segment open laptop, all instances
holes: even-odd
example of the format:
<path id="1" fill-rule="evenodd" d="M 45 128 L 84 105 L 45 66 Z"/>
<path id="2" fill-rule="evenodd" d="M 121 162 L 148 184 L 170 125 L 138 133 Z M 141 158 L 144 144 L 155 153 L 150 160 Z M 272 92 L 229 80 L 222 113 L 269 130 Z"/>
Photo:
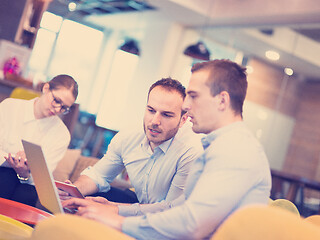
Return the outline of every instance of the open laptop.
<path id="1" fill-rule="evenodd" d="M 36 189 L 40 202 L 45 208 L 54 214 L 68 212 L 63 209 L 53 177 L 51 172 L 49 170 L 41 146 L 22 139 L 22 142 L 27 159 L 28 163 L 31 173 Z"/>

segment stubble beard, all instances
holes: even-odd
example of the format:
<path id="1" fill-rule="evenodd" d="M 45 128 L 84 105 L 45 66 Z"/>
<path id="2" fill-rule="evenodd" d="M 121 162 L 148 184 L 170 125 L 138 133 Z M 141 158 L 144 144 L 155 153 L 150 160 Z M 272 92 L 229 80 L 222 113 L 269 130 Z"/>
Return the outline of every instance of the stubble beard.
<path id="1" fill-rule="evenodd" d="M 177 126 L 174 128 L 165 133 L 165 135 L 163 137 L 159 136 L 161 138 L 157 139 L 157 137 L 148 137 L 150 136 L 149 129 L 148 131 L 149 126 L 147 126 L 144 122 L 144 131 L 147 138 L 150 144 L 151 143 L 152 143 L 158 146 L 159 145 L 175 136 L 179 129 L 180 121 Z M 156 127 L 151 126 L 152 129 L 159 129 L 156 125 Z M 161 132 L 159 135 L 160 135 L 164 133 L 162 130 Z"/>

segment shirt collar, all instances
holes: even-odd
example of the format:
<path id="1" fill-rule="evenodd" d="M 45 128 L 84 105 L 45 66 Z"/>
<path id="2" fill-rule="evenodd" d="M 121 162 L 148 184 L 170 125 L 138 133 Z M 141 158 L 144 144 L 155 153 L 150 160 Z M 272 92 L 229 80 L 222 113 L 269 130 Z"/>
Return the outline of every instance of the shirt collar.
<path id="1" fill-rule="evenodd" d="M 243 121 L 238 121 L 218 129 L 210 133 L 201 139 L 202 144 L 204 149 L 205 149 L 219 136 L 227 132 L 232 131 L 238 128 L 240 128 L 244 125 Z"/>
<path id="2" fill-rule="evenodd" d="M 168 140 L 159 145 L 158 147 L 165 153 L 167 152 L 171 144 L 171 141 L 172 143 L 174 137 L 173 137 Z"/>
<path id="3" fill-rule="evenodd" d="M 173 137 L 168 140 L 164 142 L 157 147 L 158 148 L 163 152 L 166 153 L 168 150 L 174 137 Z M 151 148 L 149 144 L 149 141 L 146 136 L 145 136 L 141 143 L 142 144 L 140 145 L 146 149 L 150 148 L 151 151 Z"/>
<path id="4" fill-rule="evenodd" d="M 35 99 L 27 100 L 25 108 L 24 122 L 27 122 L 32 121 L 37 119 L 35 119 L 34 110 L 34 104 L 36 99 L 39 99 L 37 98 L 33 98 Z"/>

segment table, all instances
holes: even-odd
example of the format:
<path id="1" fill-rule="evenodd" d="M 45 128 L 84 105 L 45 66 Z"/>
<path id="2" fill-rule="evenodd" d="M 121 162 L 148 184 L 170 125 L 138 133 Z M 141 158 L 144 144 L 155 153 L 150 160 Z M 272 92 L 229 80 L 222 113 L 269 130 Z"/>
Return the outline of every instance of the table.
<path id="1" fill-rule="evenodd" d="M 24 204 L 10 200 L 2 198 L 0 198 L 0 214 L 1 214 L 19 221 L 30 225 L 35 225 L 40 221 L 49 217 L 53 216 L 53 215 L 49 213 L 34 207 Z"/>

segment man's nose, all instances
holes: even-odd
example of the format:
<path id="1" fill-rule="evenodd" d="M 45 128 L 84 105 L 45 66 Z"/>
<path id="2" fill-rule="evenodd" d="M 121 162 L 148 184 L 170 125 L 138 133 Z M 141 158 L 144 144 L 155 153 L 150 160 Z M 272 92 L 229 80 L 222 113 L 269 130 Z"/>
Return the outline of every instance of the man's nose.
<path id="1" fill-rule="evenodd" d="M 152 119 L 152 124 L 155 125 L 160 125 L 161 123 L 161 117 L 160 113 L 155 113 Z"/>
<path id="2" fill-rule="evenodd" d="M 189 109 L 189 103 L 188 102 L 190 101 L 187 100 L 187 96 L 184 101 L 182 106 L 182 110 L 187 112 Z"/>

